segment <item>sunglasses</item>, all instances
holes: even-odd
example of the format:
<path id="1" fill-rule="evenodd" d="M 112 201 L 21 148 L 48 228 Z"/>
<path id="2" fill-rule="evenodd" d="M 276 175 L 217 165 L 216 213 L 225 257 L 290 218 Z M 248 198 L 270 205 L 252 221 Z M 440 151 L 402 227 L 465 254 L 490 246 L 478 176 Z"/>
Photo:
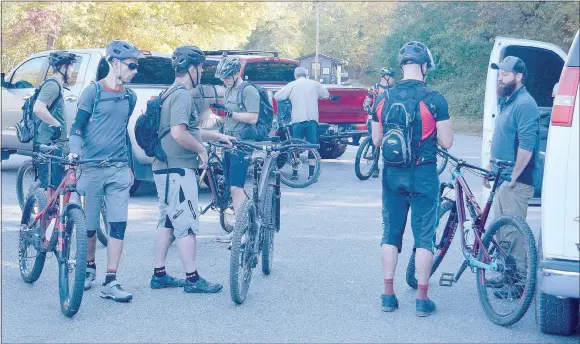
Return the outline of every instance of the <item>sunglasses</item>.
<path id="1" fill-rule="evenodd" d="M 125 65 L 131 70 L 137 70 L 139 66 L 137 63 L 126 63 L 122 61 L 120 61 L 121 63 Z"/>

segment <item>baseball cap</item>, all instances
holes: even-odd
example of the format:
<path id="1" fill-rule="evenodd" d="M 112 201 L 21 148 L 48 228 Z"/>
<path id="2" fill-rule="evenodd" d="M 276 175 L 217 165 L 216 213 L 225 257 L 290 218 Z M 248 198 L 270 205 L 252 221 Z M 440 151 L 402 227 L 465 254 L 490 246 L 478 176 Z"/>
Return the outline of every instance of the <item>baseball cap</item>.
<path id="1" fill-rule="evenodd" d="M 503 59 L 503 61 L 498 64 L 494 63 L 491 64 L 491 68 L 515 73 L 521 73 L 525 76 L 527 73 L 526 65 L 522 60 L 516 57 L 512 56 L 508 56 Z"/>

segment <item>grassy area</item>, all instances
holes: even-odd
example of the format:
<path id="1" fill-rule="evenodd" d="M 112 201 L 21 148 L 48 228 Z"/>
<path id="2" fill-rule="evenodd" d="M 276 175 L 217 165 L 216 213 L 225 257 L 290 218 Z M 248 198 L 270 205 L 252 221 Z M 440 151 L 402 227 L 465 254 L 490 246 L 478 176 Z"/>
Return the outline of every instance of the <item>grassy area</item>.
<path id="1" fill-rule="evenodd" d="M 483 119 L 479 118 L 476 119 L 467 117 L 451 117 L 454 133 L 458 134 L 478 136 L 482 136 L 483 124 Z"/>

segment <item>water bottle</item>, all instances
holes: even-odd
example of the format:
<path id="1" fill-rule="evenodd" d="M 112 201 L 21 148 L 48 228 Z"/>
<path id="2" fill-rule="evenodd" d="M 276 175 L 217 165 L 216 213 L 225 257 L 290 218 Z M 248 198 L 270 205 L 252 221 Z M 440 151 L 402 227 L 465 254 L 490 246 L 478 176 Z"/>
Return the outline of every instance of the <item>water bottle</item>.
<path id="1" fill-rule="evenodd" d="M 472 228 L 472 222 L 468 220 L 463 223 L 465 234 L 465 236 L 466 246 L 472 248 L 475 240 L 475 235 Z"/>

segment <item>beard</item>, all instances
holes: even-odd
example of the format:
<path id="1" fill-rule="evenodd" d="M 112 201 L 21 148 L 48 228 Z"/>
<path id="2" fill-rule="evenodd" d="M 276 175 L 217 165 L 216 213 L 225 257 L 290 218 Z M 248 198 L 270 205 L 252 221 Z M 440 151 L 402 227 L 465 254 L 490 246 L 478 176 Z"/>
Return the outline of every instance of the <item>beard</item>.
<path id="1" fill-rule="evenodd" d="M 499 97 L 508 97 L 512 95 L 516 87 L 516 83 L 515 80 L 512 81 L 506 84 L 500 83 L 498 83 L 497 93 Z"/>

